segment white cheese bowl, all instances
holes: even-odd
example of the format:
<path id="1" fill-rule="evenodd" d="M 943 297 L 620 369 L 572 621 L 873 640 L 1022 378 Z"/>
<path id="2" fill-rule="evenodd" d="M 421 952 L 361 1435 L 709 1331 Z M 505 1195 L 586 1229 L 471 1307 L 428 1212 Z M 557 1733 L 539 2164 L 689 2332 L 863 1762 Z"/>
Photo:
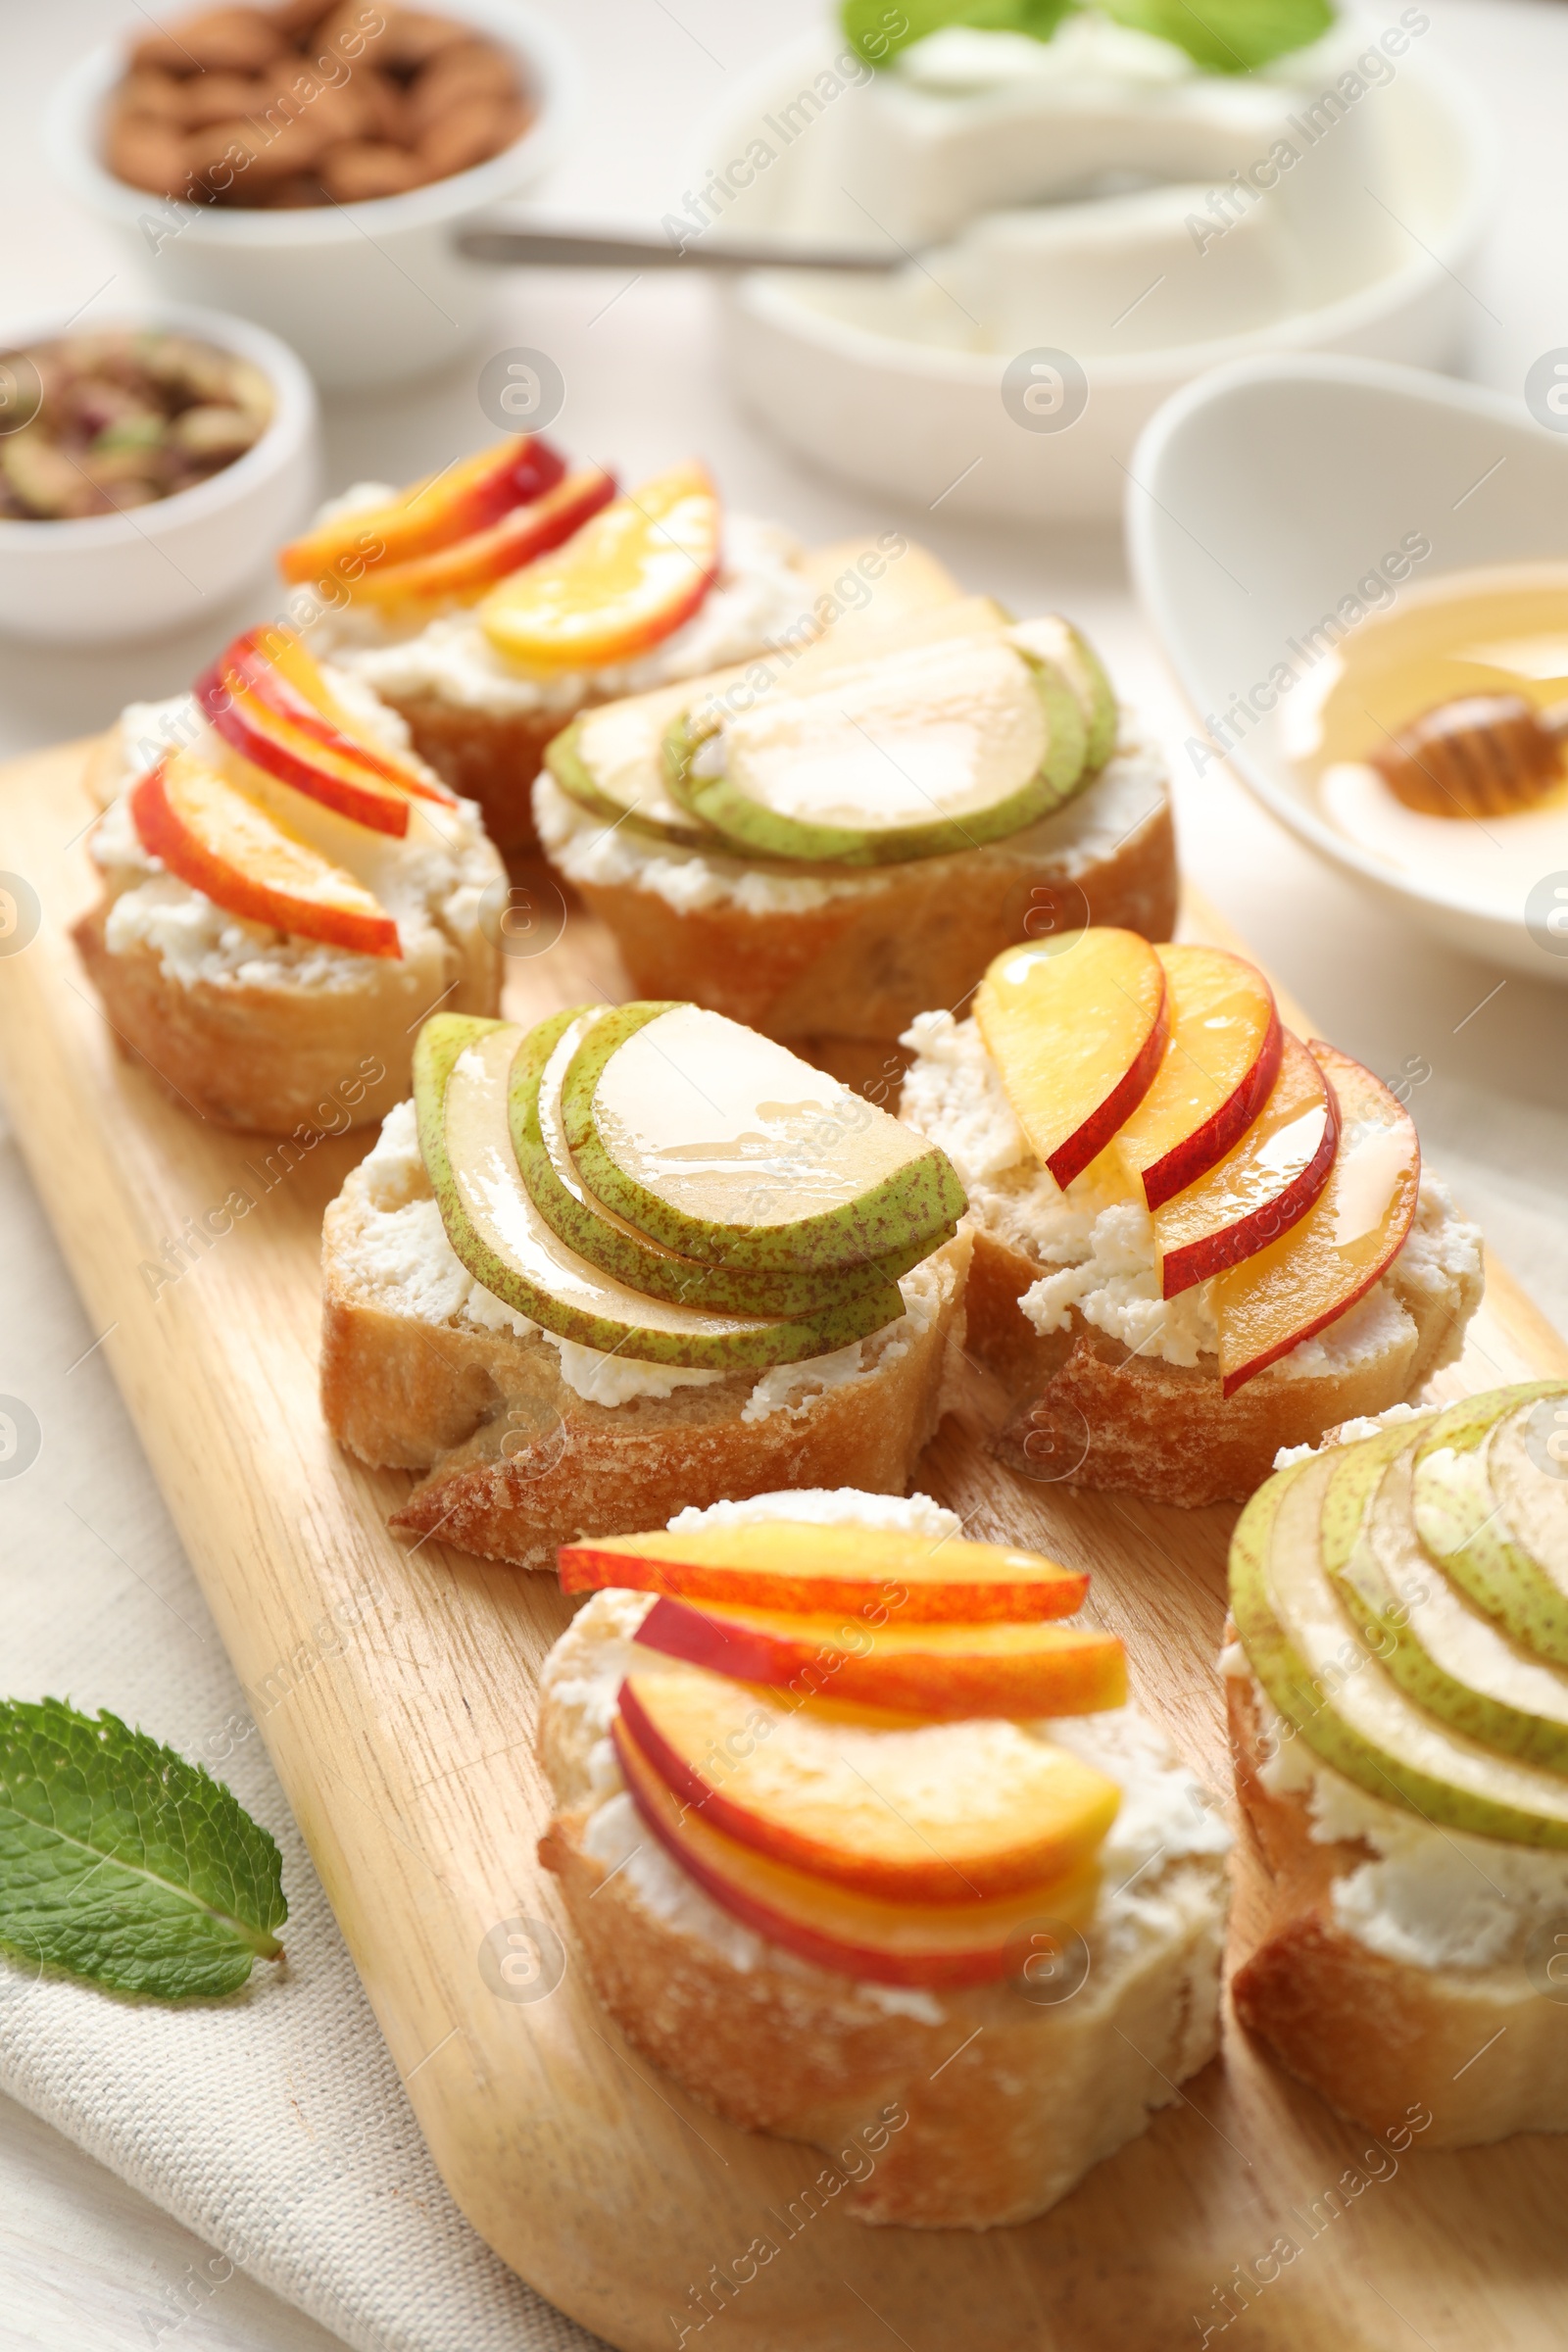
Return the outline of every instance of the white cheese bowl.
<path id="1" fill-rule="evenodd" d="M 862 485 L 957 515 L 1101 521 L 1118 514 L 1136 436 L 1167 396 L 1210 367 L 1270 350 L 1344 351 L 1441 368 L 1460 363 L 1472 305 L 1459 282 L 1494 216 L 1498 175 L 1493 134 L 1471 92 L 1440 59 L 1409 50 L 1288 181 L 1295 249 L 1278 234 L 1282 203 L 1258 207 L 1199 251 L 1184 221 L 1207 190 L 1269 147 L 1263 122 L 1295 94 L 1200 75 L 1142 96 L 1090 88 L 1063 110 L 1029 211 L 997 211 L 977 239 L 944 246 L 910 266 L 894 300 L 920 305 L 933 341 L 887 330 L 887 281 L 760 271 L 741 278 L 723 297 L 729 365 L 746 405 L 795 450 Z M 912 252 L 1012 198 L 1040 130 L 1014 93 L 970 97 L 891 138 L 867 84 L 847 86 L 801 128 L 801 98 L 832 65 L 829 36 L 819 33 L 770 58 L 706 125 L 701 156 L 740 184 L 723 200 L 714 237 L 798 234 L 882 251 L 889 236 Z M 1077 412 L 1062 430 L 1024 425 L 1004 398 L 1008 361 L 1048 348 L 1082 364 Z M 1022 350 L 958 348 L 977 297 Z M 1159 184 L 1067 202 L 1092 168 L 1131 170 Z M 837 195 L 808 222 L 805 172 Z M 1033 332 L 1026 270 L 1039 272 Z M 757 168 L 760 138 L 776 159 Z"/>
<path id="2" fill-rule="evenodd" d="M 1424 875 L 1376 855 L 1329 822 L 1315 789 L 1288 756 L 1289 712 L 1337 640 L 1325 624 L 1348 598 L 1373 610 L 1389 591 L 1371 576 L 1411 533 L 1430 549 L 1393 594 L 1428 593 L 1443 573 L 1520 564 L 1563 564 L 1568 495 L 1568 436 L 1538 427 L 1514 399 L 1440 376 L 1348 357 L 1256 359 L 1216 371 L 1175 396 L 1147 428 L 1132 459 L 1126 520 L 1131 566 L 1145 612 L 1195 713 L 1187 756 L 1200 774 L 1223 758 L 1264 806 L 1314 852 L 1444 941 L 1539 978 L 1568 985 L 1568 933 L 1547 947 L 1539 908 L 1533 931 L 1522 889 L 1516 912 L 1499 912 L 1493 893 L 1461 873 Z M 1568 814 L 1561 824 L 1561 901 L 1568 906 Z M 1550 901 L 1553 869 L 1546 859 L 1536 884 Z"/>
<path id="3" fill-rule="evenodd" d="M 51 166 L 68 191 L 109 225 L 143 283 L 170 301 L 207 303 L 250 317 L 291 343 L 323 388 L 380 386 L 432 372 L 471 348 L 493 317 L 497 273 L 456 252 L 452 231 L 466 217 L 533 185 L 559 155 L 576 111 L 578 78 L 574 53 L 554 26 L 517 0 L 439 0 L 440 13 L 470 24 L 513 53 L 536 112 L 520 137 L 485 164 L 400 195 L 354 204 L 277 211 L 201 207 L 159 198 L 115 178 L 102 160 L 101 126 L 106 101 L 125 69 L 124 44 L 109 43 L 84 57 L 54 91 L 45 116 L 45 143 Z"/>
<path id="4" fill-rule="evenodd" d="M 318 410 L 313 382 L 295 355 L 273 335 L 244 319 L 206 310 L 151 306 L 93 319 L 93 329 L 124 325 L 176 332 L 232 353 L 256 366 L 271 383 L 274 405 L 270 423 L 250 450 L 209 478 L 164 499 L 125 512 L 55 520 L 0 519 L 0 632 L 31 641 L 79 645 L 127 641 L 165 633 L 215 610 L 256 580 L 277 546 L 305 522 L 318 496 Z M 13 350 L 70 332 L 62 318 L 30 318 L 0 330 L 0 349 Z"/>

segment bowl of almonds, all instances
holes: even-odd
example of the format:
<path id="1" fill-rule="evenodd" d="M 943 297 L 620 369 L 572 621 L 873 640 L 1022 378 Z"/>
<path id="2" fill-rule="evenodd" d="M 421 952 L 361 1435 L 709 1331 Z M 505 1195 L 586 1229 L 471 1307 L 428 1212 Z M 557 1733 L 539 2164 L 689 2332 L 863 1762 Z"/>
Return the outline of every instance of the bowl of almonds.
<path id="1" fill-rule="evenodd" d="M 318 485 L 318 409 L 312 381 L 290 349 L 252 322 L 211 312 L 164 310 L 88 326 L 33 319 L 0 332 L 0 633 L 40 642 L 89 644 L 151 637 L 213 612 L 266 575 L 274 545 L 309 513 Z"/>
<path id="2" fill-rule="evenodd" d="M 433 370 L 465 352 L 484 330 L 495 295 L 492 273 L 455 252 L 451 232 L 466 216 L 530 186 L 559 152 L 574 87 L 573 62 L 557 33 L 516 0 L 442 0 L 438 10 L 398 7 L 390 0 L 275 0 L 273 5 L 220 7 L 171 19 L 85 58 L 55 93 L 46 129 L 52 163 L 71 191 L 116 229 L 164 296 L 241 312 L 289 341 L 323 386 L 378 385 Z"/>

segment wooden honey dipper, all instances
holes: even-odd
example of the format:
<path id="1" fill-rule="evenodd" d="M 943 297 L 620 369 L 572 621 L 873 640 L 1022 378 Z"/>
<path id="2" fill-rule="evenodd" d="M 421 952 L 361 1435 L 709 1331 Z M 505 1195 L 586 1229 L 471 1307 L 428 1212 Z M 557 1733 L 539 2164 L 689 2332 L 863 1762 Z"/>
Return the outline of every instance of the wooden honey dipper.
<path id="1" fill-rule="evenodd" d="M 1437 706 L 1410 723 L 1368 759 L 1405 807 L 1449 819 L 1505 814 L 1541 800 L 1558 778 L 1564 743 L 1568 740 L 1568 703 L 1540 710 L 1517 694 L 1464 696 Z"/>

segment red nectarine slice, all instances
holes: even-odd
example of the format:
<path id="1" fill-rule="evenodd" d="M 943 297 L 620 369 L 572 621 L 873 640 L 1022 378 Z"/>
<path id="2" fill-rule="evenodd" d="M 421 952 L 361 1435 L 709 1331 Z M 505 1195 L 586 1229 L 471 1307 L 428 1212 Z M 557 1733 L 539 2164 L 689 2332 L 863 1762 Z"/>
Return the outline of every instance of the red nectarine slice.
<path id="1" fill-rule="evenodd" d="M 1226 1396 L 1344 1314 L 1376 1283 L 1404 1243 L 1416 1212 L 1421 1152 L 1413 1122 L 1392 1094 L 1372 1073 L 1332 1047 L 1314 1039 L 1309 1047 L 1338 1102 L 1339 1144 L 1327 1182 L 1312 1208 L 1290 1232 L 1216 1279 L 1214 1295 L 1220 1367 Z"/>
<path id="2" fill-rule="evenodd" d="M 345 738 L 330 741 L 333 729 L 316 733 L 280 713 L 248 682 L 243 669 L 214 663 L 196 682 L 193 695 L 212 727 L 231 748 L 267 773 L 358 823 L 397 838 L 408 834 L 410 794 L 373 773 L 358 757 L 355 746 Z"/>
<path id="3" fill-rule="evenodd" d="M 367 741 L 356 720 L 337 700 L 315 659 L 295 632 L 274 625 L 243 633 L 229 645 L 217 667 L 235 672 L 270 709 L 304 732 L 351 757 L 367 770 L 410 795 L 452 806 L 453 796 L 437 781 L 421 775 L 379 742 Z"/>
<path id="4" fill-rule="evenodd" d="M 511 509 L 540 499 L 564 473 L 564 461 L 540 437 L 521 435 L 481 451 L 415 483 L 382 505 L 349 511 L 322 522 L 283 548 L 277 561 L 284 579 L 298 582 L 331 571 L 343 558 L 358 556 L 368 539 L 381 543 L 380 563 L 393 564 L 442 548 L 483 530 Z"/>
<path id="5" fill-rule="evenodd" d="M 858 1609 L 873 1624 L 870 1610 L 880 1605 L 902 1625 L 1031 1620 L 1071 1615 L 1083 1601 L 1089 1576 L 1023 1549 L 887 1530 L 779 1520 L 724 1526 L 719 1523 L 678 1534 L 662 1531 L 580 1542 L 560 1548 L 561 1586 L 565 1592 L 612 1586 L 795 1614 Z"/>
<path id="6" fill-rule="evenodd" d="M 1281 1058 L 1281 1031 L 1272 990 L 1263 974 L 1242 957 L 1213 947 L 1179 944 L 1154 947 L 1165 974 L 1169 1033 L 1164 1055 L 1151 1087 L 1117 1132 L 1114 1146 L 1125 1170 L 1152 1209 L 1193 1182 L 1228 1152 L 1257 1116 L 1273 1086 Z"/>
<path id="7" fill-rule="evenodd" d="M 1137 933 L 1098 926 L 1044 943 L 1007 949 L 992 962 L 976 994 L 975 1016 L 1013 1111 L 1035 1154 L 1064 1188 L 1089 1165 L 1146 1097 L 1160 1066 L 1167 1039 L 1166 975 L 1154 949 Z"/>
<path id="8" fill-rule="evenodd" d="M 846 1722 L 694 1667 L 628 1675 L 619 1691 L 619 1719 L 644 1755 L 677 1795 L 715 1828 L 778 1861 L 890 1901 L 959 1902 L 1008 1893 L 1078 1867 L 1098 1849 L 1121 1801 L 1117 1784 L 1068 1751 L 1002 1718 L 974 1718 L 887 1730 Z"/>
<path id="9" fill-rule="evenodd" d="M 1219 1163 L 1154 1211 L 1152 1228 L 1166 1299 L 1262 1250 L 1304 1216 L 1328 1181 L 1338 1139 L 1338 1110 L 1333 1094 L 1311 1054 L 1294 1036 L 1284 1032 L 1281 1065 L 1268 1099 L 1250 1128 Z"/>
<path id="10" fill-rule="evenodd" d="M 615 476 L 596 466 L 571 473 L 529 504 L 514 508 L 491 526 L 431 553 L 393 564 L 382 561 L 368 565 L 351 590 L 355 602 L 386 608 L 470 604 L 501 581 L 564 544 L 615 496 Z"/>
<path id="11" fill-rule="evenodd" d="M 231 781 L 187 753 L 174 753 L 130 787 L 130 813 L 143 846 L 179 878 L 238 917 L 377 957 L 402 956 L 396 923 L 369 891 L 251 801 Z"/>
<path id="12" fill-rule="evenodd" d="M 510 578 L 484 602 L 479 619 L 492 643 L 508 658 L 546 670 L 574 670 L 623 662 L 671 634 L 701 606 L 719 571 L 720 502 L 705 467 L 694 463 L 676 467 L 609 505 L 560 550 Z"/>
<path id="13" fill-rule="evenodd" d="M 1060 1929 L 1084 1926 L 1093 1912 L 1101 1877 L 1094 1860 L 1072 1872 L 1004 1897 L 939 1905 L 907 1905 L 884 1902 L 782 1865 L 724 1836 L 682 1805 L 616 1723 L 612 1734 L 629 1793 L 646 1828 L 710 1899 L 758 1934 L 818 1966 L 862 1981 L 932 1987 L 996 1982 L 1023 1975 L 1031 1960 L 1059 1954 Z"/>
<path id="14" fill-rule="evenodd" d="M 1036 1717 L 1084 1713 L 1121 1706 L 1126 1698 L 1126 1658 L 1119 1639 L 1097 1629 L 1039 1623 L 998 1623 L 976 1626 L 871 1626 L 861 1615 L 794 1616 L 777 1611 L 710 1603 L 699 1605 L 662 1595 L 643 1621 L 635 1639 L 648 1647 L 741 1681 L 785 1688 L 811 1698 L 831 1697 L 918 1717 L 949 1720 L 979 1716 Z"/>

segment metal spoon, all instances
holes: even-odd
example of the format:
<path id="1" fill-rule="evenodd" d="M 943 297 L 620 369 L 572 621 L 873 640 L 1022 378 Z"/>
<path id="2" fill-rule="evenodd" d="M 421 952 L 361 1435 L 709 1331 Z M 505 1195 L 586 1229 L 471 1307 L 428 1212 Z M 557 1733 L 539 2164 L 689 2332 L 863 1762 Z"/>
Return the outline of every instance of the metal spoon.
<path id="1" fill-rule="evenodd" d="M 693 269 L 723 271 L 774 269 L 883 272 L 898 269 L 912 257 L 902 250 L 874 256 L 836 249 L 819 249 L 768 243 L 723 244 L 697 237 L 684 248 L 651 237 L 550 228 L 523 228 L 480 219 L 456 231 L 456 249 L 471 260 L 499 266 L 641 269 L 645 270 Z"/>

